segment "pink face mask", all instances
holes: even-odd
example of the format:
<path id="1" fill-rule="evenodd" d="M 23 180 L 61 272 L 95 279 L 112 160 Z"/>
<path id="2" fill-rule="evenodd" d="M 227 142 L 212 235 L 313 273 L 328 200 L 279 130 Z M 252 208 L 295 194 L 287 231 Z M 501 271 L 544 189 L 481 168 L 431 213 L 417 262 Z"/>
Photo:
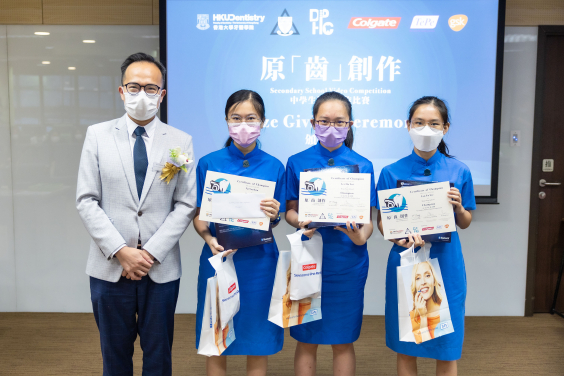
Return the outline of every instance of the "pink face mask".
<path id="1" fill-rule="evenodd" d="M 325 146 L 331 148 L 335 147 L 344 142 L 347 136 L 349 128 L 348 127 L 340 128 L 329 126 L 325 126 L 317 124 L 315 127 L 315 134 L 319 141 Z"/>
<path id="2" fill-rule="evenodd" d="M 229 133 L 232 139 L 238 144 L 243 147 L 247 147 L 253 143 L 259 136 L 261 131 L 260 122 L 255 122 L 249 123 L 243 122 L 241 123 L 228 123 Z"/>

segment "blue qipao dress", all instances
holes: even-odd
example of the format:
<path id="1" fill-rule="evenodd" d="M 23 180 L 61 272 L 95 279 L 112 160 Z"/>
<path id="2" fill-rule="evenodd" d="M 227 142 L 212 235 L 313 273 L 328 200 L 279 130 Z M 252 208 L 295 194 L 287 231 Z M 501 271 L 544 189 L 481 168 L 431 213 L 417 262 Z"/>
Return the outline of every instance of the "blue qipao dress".
<path id="1" fill-rule="evenodd" d="M 465 303 L 467 288 L 465 267 L 458 232 L 452 232 L 450 243 L 442 242 L 433 242 L 430 251 L 430 257 L 438 260 L 448 301 L 454 332 L 419 344 L 399 341 L 398 305 L 397 294 L 397 268 L 400 264 L 400 255 L 406 248 L 394 244 L 390 252 L 387 266 L 386 279 L 386 304 L 385 309 L 386 343 L 389 348 L 398 353 L 418 357 L 423 357 L 446 361 L 458 360 L 461 356 L 464 336 Z M 463 163 L 456 159 L 447 157 L 438 151 L 427 161 L 414 153 L 382 169 L 376 191 L 397 188 L 397 180 L 412 180 L 430 182 L 451 182 L 461 193 L 463 207 L 467 210 L 476 210 L 472 178 L 469 168 Z"/>
<path id="2" fill-rule="evenodd" d="M 293 338 L 303 343 L 318 344 L 346 344 L 355 342 L 359 337 L 363 319 L 364 297 L 364 291 L 369 264 L 367 245 L 358 246 L 353 243 L 347 235 L 330 227 L 317 228 L 323 239 L 323 259 L 321 305 L 322 319 L 304 324 L 291 327 L 289 332 Z M 370 161 L 344 145 L 331 152 L 318 143 L 310 148 L 289 158 L 287 165 L 287 191 L 286 200 L 299 200 L 299 186 L 300 172 L 312 168 L 323 168 L 338 166 L 359 165 L 359 173 L 370 173 L 371 179 L 370 206 L 376 206 L 376 197 L 373 165 Z M 304 235 L 301 240 L 308 240 Z"/>
<path id="3" fill-rule="evenodd" d="M 234 262 L 240 289 L 240 309 L 233 319 L 236 339 L 221 355 L 245 355 L 262 356 L 275 354 L 283 348 L 284 329 L 268 321 L 268 316 L 278 257 L 278 249 L 275 241 L 272 243 L 239 249 L 234 256 Z M 197 206 L 201 207 L 207 170 L 276 182 L 274 198 L 280 202 L 280 212 L 285 212 L 285 191 L 284 166 L 280 161 L 256 147 L 253 151 L 244 156 L 234 144 L 209 154 L 200 159 L 197 168 Z M 213 254 L 206 243 L 201 253 L 197 288 L 198 296 L 196 330 L 196 348 L 199 343 L 204 308 L 207 279 L 215 275 L 215 271 L 208 260 Z M 212 236 L 216 236 L 213 222 L 209 228 Z"/>

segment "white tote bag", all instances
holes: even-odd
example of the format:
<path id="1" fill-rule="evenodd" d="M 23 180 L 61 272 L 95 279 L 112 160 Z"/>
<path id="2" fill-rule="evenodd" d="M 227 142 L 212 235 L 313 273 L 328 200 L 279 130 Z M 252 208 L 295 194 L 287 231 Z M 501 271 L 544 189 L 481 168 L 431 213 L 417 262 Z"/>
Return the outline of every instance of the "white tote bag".
<path id="1" fill-rule="evenodd" d="M 291 251 L 280 251 L 276 269 L 275 278 L 268 317 L 268 320 L 277 325 L 284 328 L 319 320 L 322 318 L 321 309 L 321 293 L 317 293 L 312 297 L 296 301 L 290 300 L 290 286 L 293 282 L 291 270 Z"/>
<path id="2" fill-rule="evenodd" d="M 235 339 L 234 325 L 232 319 L 222 330 L 219 318 L 219 303 L 217 275 L 208 279 L 207 283 L 202 323 L 200 335 L 200 339 L 197 353 L 206 356 L 220 356 L 225 350 Z"/>
<path id="3" fill-rule="evenodd" d="M 239 287 L 233 258 L 234 254 L 232 253 L 225 257 L 225 261 L 223 261 L 225 251 L 218 254 L 208 259 L 212 266 L 216 271 L 219 291 L 220 318 L 222 330 L 226 327 L 227 323 L 232 319 L 239 310 L 240 304 Z"/>
<path id="4" fill-rule="evenodd" d="M 454 332 L 447 298 L 438 259 L 430 259 L 430 253 L 431 243 L 427 243 L 415 254 L 413 246 L 401 253 L 401 266 L 397 267 L 398 320 L 399 324 L 399 340 L 405 342 L 414 342 L 418 344 Z M 435 311 L 428 312 L 431 305 Z"/>
<path id="5" fill-rule="evenodd" d="M 299 300 L 312 297 L 321 292 L 322 276 L 323 243 L 321 235 L 315 231 L 313 237 L 306 241 L 300 240 L 305 230 L 301 230 L 287 236 L 290 242 L 291 248 L 291 262 L 292 282 L 290 286 L 290 296 L 291 300 Z"/>

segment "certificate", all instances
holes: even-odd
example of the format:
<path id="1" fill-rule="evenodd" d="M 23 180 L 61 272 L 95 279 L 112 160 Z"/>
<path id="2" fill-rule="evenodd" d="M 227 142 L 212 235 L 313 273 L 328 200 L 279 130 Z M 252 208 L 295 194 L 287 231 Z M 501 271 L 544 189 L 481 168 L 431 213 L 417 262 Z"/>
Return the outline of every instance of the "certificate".
<path id="1" fill-rule="evenodd" d="M 206 221 L 266 231 L 270 228 L 270 219 L 261 211 L 262 217 L 253 217 L 237 218 L 221 217 L 217 218 L 213 216 L 212 208 L 214 197 L 237 194 L 232 202 L 235 207 L 240 201 L 240 194 L 252 194 L 253 200 L 260 195 L 269 198 L 274 196 L 275 187 L 276 183 L 269 181 L 216 172 L 207 170 L 204 189 L 200 211 L 200 218 Z M 229 205 L 230 200 L 222 198 L 221 202 L 225 205 Z M 233 208 L 226 208 L 229 211 Z"/>
<path id="2" fill-rule="evenodd" d="M 384 237 L 386 239 L 404 238 L 411 234 L 428 235 L 457 231 L 452 204 L 447 196 L 450 186 L 449 182 L 443 182 L 378 191 L 378 197 L 380 206 Z"/>
<path id="3" fill-rule="evenodd" d="M 227 195 L 214 195 L 212 202 L 212 218 L 244 218 L 248 217 L 253 218 L 260 218 L 266 216 L 260 208 L 261 201 L 267 197 L 263 194 L 257 193 L 233 193 L 233 192 Z"/>
<path id="4" fill-rule="evenodd" d="M 312 220 L 312 222 L 337 223 L 355 222 L 360 225 L 370 223 L 370 206 L 371 174 L 365 173 L 329 173 L 320 171 L 300 172 L 299 215 L 298 221 Z"/>

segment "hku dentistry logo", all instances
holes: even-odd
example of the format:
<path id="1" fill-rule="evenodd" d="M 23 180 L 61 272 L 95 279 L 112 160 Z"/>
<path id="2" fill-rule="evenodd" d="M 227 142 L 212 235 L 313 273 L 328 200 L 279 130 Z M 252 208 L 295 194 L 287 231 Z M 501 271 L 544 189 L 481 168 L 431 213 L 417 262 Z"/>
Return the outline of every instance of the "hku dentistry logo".
<path id="1" fill-rule="evenodd" d="M 385 207 L 382 210 L 383 213 L 389 213 L 393 212 L 395 213 L 400 212 L 407 209 L 407 204 L 406 200 L 404 196 L 400 194 L 393 194 L 388 198 L 384 200 Z"/>
<path id="2" fill-rule="evenodd" d="M 326 195 L 326 184 L 321 178 L 315 177 L 310 180 L 304 183 L 305 187 L 301 189 L 301 193 L 304 195 L 310 195 L 317 196 Z"/>
<path id="3" fill-rule="evenodd" d="M 196 27 L 201 30 L 205 30 L 209 28 L 210 27 L 209 20 L 209 14 L 198 14 L 197 17 L 197 23 Z"/>
<path id="4" fill-rule="evenodd" d="M 227 194 L 231 192 L 231 186 L 228 180 L 227 180 L 223 178 L 220 178 L 216 180 L 210 180 L 209 185 L 210 186 L 205 188 L 206 194 Z"/>

